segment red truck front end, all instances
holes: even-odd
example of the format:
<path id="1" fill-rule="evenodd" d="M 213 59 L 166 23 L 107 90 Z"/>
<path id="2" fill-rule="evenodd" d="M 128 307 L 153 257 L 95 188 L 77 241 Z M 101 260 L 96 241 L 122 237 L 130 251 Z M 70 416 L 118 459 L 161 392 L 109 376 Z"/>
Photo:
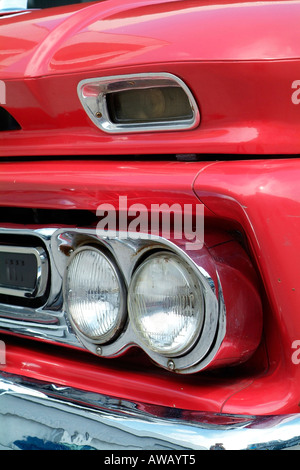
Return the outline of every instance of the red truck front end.
<path id="1" fill-rule="evenodd" d="M 300 2 L 227 2 L 141 0 L 129 2 L 111 0 L 104 2 L 58 2 L 61 6 L 45 8 L 47 1 L 27 2 L 24 9 L 2 10 L 0 18 L 0 368 L 0 446 L 5 449 L 89 449 L 122 450 L 275 449 L 299 446 L 300 324 L 298 318 L 300 299 L 299 267 L 300 197 L 299 126 L 300 122 L 299 27 Z"/>

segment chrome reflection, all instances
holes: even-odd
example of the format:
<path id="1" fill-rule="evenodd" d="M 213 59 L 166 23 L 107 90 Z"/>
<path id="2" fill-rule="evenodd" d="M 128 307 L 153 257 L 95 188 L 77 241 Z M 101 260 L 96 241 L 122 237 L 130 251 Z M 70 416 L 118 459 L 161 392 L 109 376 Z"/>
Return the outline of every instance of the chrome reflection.
<path id="1" fill-rule="evenodd" d="M 6 432 L 0 432 L 0 446 L 5 449 L 22 449 L 30 439 L 44 447 L 45 442 L 54 448 L 77 449 L 87 448 L 101 450 L 193 450 L 300 450 L 300 415 L 255 416 L 230 415 L 178 409 L 133 402 L 117 397 L 113 397 L 62 386 L 0 372 L 0 419 Z M 14 409 L 13 415 L 7 413 L 7 409 Z"/>
<path id="2" fill-rule="evenodd" d="M 28 0 L 1 0 L 0 5 L 0 12 L 4 12 L 4 13 L 13 11 L 26 10 L 28 7 Z"/>

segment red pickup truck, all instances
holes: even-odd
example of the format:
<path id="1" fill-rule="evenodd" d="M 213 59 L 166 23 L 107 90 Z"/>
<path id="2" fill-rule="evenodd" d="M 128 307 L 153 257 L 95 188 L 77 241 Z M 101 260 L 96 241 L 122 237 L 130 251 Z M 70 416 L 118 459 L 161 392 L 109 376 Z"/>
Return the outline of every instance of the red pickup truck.
<path id="1" fill-rule="evenodd" d="M 197 449 L 281 449 L 300 448 L 299 390 L 300 380 L 300 35 L 299 23 L 300 1 L 166 0 L 49 1 L 43 0 L 0 0 L 0 449 L 81 449 L 175 451 L 179 462 L 193 464 Z"/>

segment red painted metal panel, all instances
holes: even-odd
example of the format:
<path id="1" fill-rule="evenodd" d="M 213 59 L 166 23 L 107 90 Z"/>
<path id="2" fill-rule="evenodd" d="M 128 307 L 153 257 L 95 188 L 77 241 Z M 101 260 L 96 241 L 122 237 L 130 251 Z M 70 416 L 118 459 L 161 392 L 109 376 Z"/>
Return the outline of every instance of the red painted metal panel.
<path id="1" fill-rule="evenodd" d="M 297 97 L 297 85 L 300 56 L 297 19 L 300 8 L 300 2 L 257 2 L 210 5 L 204 2 L 142 2 L 138 5 L 113 0 L 88 6 L 66 7 L 39 12 L 28 12 L 13 18 L 1 19 L 1 47 L 0 78 L 6 85 L 6 107 L 21 125 L 22 131 L 2 132 L 0 138 L 0 156 L 11 156 L 92 154 L 97 155 L 126 155 L 139 154 L 141 150 L 149 154 L 169 153 L 260 154 L 298 154 L 300 144 L 298 128 L 300 116 Z M 81 79 L 131 73 L 168 72 L 177 75 L 189 86 L 195 97 L 201 112 L 201 125 L 192 131 L 123 135 L 109 135 L 95 127 L 82 109 L 77 93 L 77 85 Z"/>
<path id="2" fill-rule="evenodd" d="M 127 364 L 101 363 L 79 352 L 62 352 L 49 346 L 7 339 L 7 371 L 78 387 L 85 383 L 86 389 L 151 403 L 197 410 L 249 414 L 266 414 L 298 412 L 300 368 L 292 359 L 294 341 L 300 340 L 298 309 L 300 301 L 299 269 L 300 197 L 299 189 L 300 165 L 299 159 L 261 160 L 183 163 L 117 161 L 118 157 L 151 154 L 196 153 L 206 160 L 206 154 L 216 154 L 219 161 L 224 154 L 251 155 L 298 155 L 300 145 L 299 124 L 300 115 L 294 85 L 299 78 L 299 2 L 221 2 L 217 5 L 190 1 L 145 1 L 130 3 L 117 0 L 86 6 L 66 7 L 45 12 L 27 12 L 13 18 L 1 18 L 1 58 L 0 62 L 1 102 L 22 126 L 20 131 L 0 132 L 0 156 L 55 156 L 57 161 L 2 162 L 0 176 L 0 206 L 59 209 L 82 209 L 95 211 L 101 202 L 117 201 L 119 195 L 126 194 L 129 203 L 140 202 L 147 205 L 180 200 L 182 204 L 202 201 L 206 207 L 205 215 L 208 226 L 239 229 L 243 233 L 252 260 L 262 281 L 262 297 L 264 304 L 264 343 L 247 367 L 216 376 L 202 375 L 182 378 L 149 368 L 146 375 L 139 363 L 134 370 Z M 167 72 L 176 74 L 187 83 L 197 100 L 201 113 L 201 125 L 192 131 L 107 136 L 92 124 L 81 107 L 77 94 L 77 83 L 84 78 L 138 72 Z M 58 157 L 75 154 L 109 156 L 116 161 L 89 160 L 88 156 L 75 161 L 65 161 Z"/>
<path id="3" fill-rule="evenodd" d="M 299 308 L 300 296 L 299 272 L 300 258 L 299 244 L 300 222 L 300 194 L 299 190 L 300 164 L 299 158 L 288 160 L 270 160 L 223 162 L 207 168 L 205 172 L 199 174 L 195 184 L 195 191 L 201 200 L 217 217 L 223 220 L 238 222 L 246 235 L 253 258 L 260 273 L 264 287 L 263 295 L 268 301 L 271 309 L 265 308 L 264 331 L 268 353 L 270 369 L 267 377 L 255 380 L 246 393 L 233 396 L 226 404 L 224 411 L 235 412 L 240 406 L 252 408 L 254 413 L 260 413 L 277 406 L 289 409 L 290 404 L 294 403 L 293 412 L 298 412 L 300 370 L 299 361 L 293 361 L 293 343 L 300 338 Z"/>
<path id="4" fill-rule="evenodd" d="M 186 378 L 176 378 L 168 374 L 164 380 L 183 388 L 189 397 L 181 396 L 176 406 L 197 409 L 255 414 L 259 413 L 268 414 L 297 411 L 297 385 L 299 378 L 299 365 L 292 363 L 292 343 L 300 334 L 297 318 L 298 292 L 299 288 L 297 274 L 299 254 L 297 250 L 299 234 L 298 220 L 299 198 L 298 183 L 300 162 L 296 160 L 268 160 L 211 163 L 131 162 L 97 162 L 93 161 L 67 162 L 62 161 L 44 162 L 3 163 L 0 184 L 2 205 L 30 207 L 86 209 L 95 210 L 98 204 L 104 201 L 116 201 L 120 194 L 127 194 L 129 203 L 140 202 L 148 206 L 154 202 L 193 202 L 201 200 L 207 205 L 206 218 L 207 228 L 218 225 L 242 229 L 249 244 L 249 253 L 263 281 L 262 297 L 264 301 L 264 334 L 265 342 L 251 360 L 242 369 L 232 369 L 229 380 L 228 370 L 212 377 L 200 374 Z M 172 400 L 164 388 L 146 393 L 144 389 L 155 381 L 152 376 L 141 385 L 146 401 L 158 403 Z M 43 354 L 43 374 L 52 376 L 51 354 L 45 350 Z M 13 371 L 21 366 L 13 358 L 8 369 Z M 71 384 L 76 385 L 76 375 L 84 372 L 75 371 L 77 365 L 73 364 L 74 369 Z M 34 361 L 25 374 L 34 375 Z M 123 376 L 125 381 L 130 378 L 130 366 Z M 269 359 L 268 369 L 265 363 L 265 346 Z M 227 381 L 234 384 L 229 393 L 226 387 Z M 86 385 L 97 391 L 96 383 Z M 105 367 L 117 367 L 110 361 Z M 99 372 L 99 384 L 103 372 L 100 367 Z M 165 373 L 157 371 L 154 375 L 160 376 Z M 110 385 L 104 387 L 109 394 Z M 220 385 L 219 379 L 225 386 L 224 390 Z M 279 215 L 283 223 L 278 222 Z M 10 349 L 14 355 L 14 346 Z M 264 399 L 268 392 L 268 401 Z"/>

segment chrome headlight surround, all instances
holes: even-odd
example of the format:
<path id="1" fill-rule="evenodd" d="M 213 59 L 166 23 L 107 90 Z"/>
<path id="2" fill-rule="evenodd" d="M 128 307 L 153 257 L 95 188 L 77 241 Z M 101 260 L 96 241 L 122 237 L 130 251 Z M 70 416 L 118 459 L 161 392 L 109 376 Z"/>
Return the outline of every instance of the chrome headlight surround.
<path id="1" fill-rule="evenodd" d="M 109 258 L 119 260 L 120 270 L 124 279 L 123 287 L 127 286 L 126 290 L 130 290 L 132 282 L 140 264 L 155 256 L 159 256 L 163 252 L 175 257 L 181 262 L 184 268 L 190 271 L 191 275 L 196 281 L 200 296 L 203 301 L 203 314 L 198 330 L 184 348 L 177 353 L 162 354 L 148 347 L 141 336 L 137 331 L 129 317 L 123 322 L 123 326 L 111 340 L 99 341 L 83 335 L 72 321 L 70 321 L 72 329 L 82 344 L 92 353 L 102 357 L 118 357 L 134 346 L 141 348 L 153 361 L 163 368 L 180 373 L 189 373 L 198 371 L 210 362 L 216 353 L 225 335 L 226 330 L 225 326 L 226 322 L 224 305 L 222 299 L 221 287 L 218 283 L 218 276 L 214 272 L 214 279 L 202 268 L 197 265 L 181 248 L 170 241 L 162 238 L 156 241 L 149 242 L 147 234 L 133 241 L 128 238 L 126 242 L 123 237 L 109 236 L 109 231 L 104 239 L 96 245 L 100 253 L 110 253 Z M 83 231 L 68 231 L 67 238 L 65 232 L 63 238 L 63 246 L 65 251 L 65 242 L 68 238 L 71 246 L 76 248 L 70 259 L 71 260 L 78 251 L 89 247 L 92 242 L 94 236 L 86 238 L 87 232 Z M 68 308 L 65 295 L 65 302 L 64 311 L 68 312 Z M 209 256 L 204 248 L 204 257 Z M 124 289 L 123 294 L 125 299 L 126 294 Z"/>
<path id="2" fill-rule="evenodd" d="M 221 345 L 226 333 L 226 324 L 225 305 L 223 300 L 222 289 L 218 279 L 217 273 L 214 273 L 214 280 L 206 270 L 202 268 L 195 263 L 182 251 L 170 246 L 170 254 L 179 257 L 186 268 L 191 270 L 197 278 L 197 286 L 201 291 L 201 296 L 203 300 L 203 316 L 197 332 L 195 334 L 183 349 L 177 353 L 163 354 L 158 352 L 147 346 L 131 323 L 131 327 L 134 331 L 136 344 L 140 346 L 155 363 L 168 370 L 183 374 L 193 373 L 203 369 L 210 363 Z"/>
<path id="3" fill-rule="evenodd" d="M 207 368 L 238 364 L 248 359 L 257 348 L 261 339 L 262 317 L 262 307 L 254 270 L 252 270 L 253 279 L 249 279 L 249 260 L 247 255 L 237 242 L 219 244 L 223 256 L 219 257 L 217 248 L 209 248 L 205 245 L 199 250 L 188 251 L 184 241 L 176 240 L 176 243 L 161 237 L 149 238 L 148 234 L 140 234 L 139 239 L 131 239 L 126 232 L 99 234 L 96 229 L 35 227 L 21 230 L 16 228 L 8 229 L 0 229 L 0 233 L 6 237 L 11 234 L 22 243 L 23 237 L 28 236 L 36 239 L 36 246 L 44 245 L 48 256 L 51 279 L 44 304 L 37 307 L 35 301 L 17 308 L 9 303 L 0 303 L 0 331 L 10 330 L 19 335 L 79 349 L 86 349 L 99 356 L 112 358 L 120 356 L 133 347 L 140 347 L 158 366 L 182 374 L 195 373 Z M 197 334 L 191 336 L 182 349 L 167 352 L 155 351 L 144 342 L 127 315 L 126 307 L 126 295 L 139 268 L 146 260 L 162 252 L 169 253 L 181 262 L 192 275 L 203 298 L 203 319 L 197 325 Z M 62 294 L 65 287 L 65 278 L 70 262 L 78 252 L 83 252 L 91 247 L 106 256 L 113 266 L 117 266 L 117 274 L 121 279 L 123 303 L 119 313 L 121 321 L 111 335 L 95 338 L 82 334 L 72 322 L 67 311 L 66 296 L 64 303 Z M 237 288 L 240 294 L 237 302 L 234 293 Z M 226 311 L 223 295 L 223 289 L 226 302 Z"/>
<path id="4" fill-rule="evenodd" d="M 187 130 L 197 127 L 200 121 L 200 113 L 196 101 L 188 87 L 181 79 L 174 75 L 169 73 L 143 73 L 139 74 L 132 74 L 86 79 L 79 82 L 77 89 L 78 96 L 84 109 L 89 117 L 96 126 L 107 133 L 119 133 Z M 176 88 L 182 91 L 189 105 L 191 116 L 173 119 L 153 119 L 149 118 L 147 122 L 123 123 L 113 122 L 112 118 L 109 112 L 107 100 L 107 95 L 120 92 L 135 90 L 163 89 L 164 87 Z"/>

